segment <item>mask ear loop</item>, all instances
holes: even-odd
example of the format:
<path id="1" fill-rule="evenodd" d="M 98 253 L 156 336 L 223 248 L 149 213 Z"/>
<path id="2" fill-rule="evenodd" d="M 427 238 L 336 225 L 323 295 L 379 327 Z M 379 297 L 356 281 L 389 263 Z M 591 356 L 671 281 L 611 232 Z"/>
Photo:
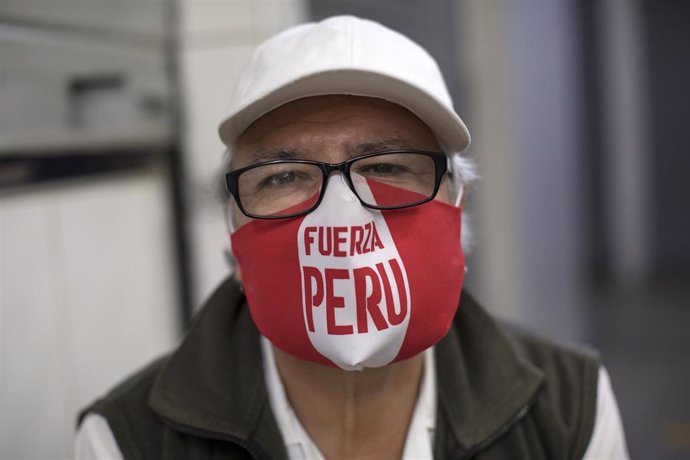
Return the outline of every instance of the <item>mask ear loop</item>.
<path id="1" fill-rule="evenodd" d="M 230 234 L 234 233 L 236 229 L 235 226 L 233 216 L 233 211 L 232 206 L 233 208 L 234 197 L 230 196 L 227 200 L 227 203 L 225 207 L 226 226 Z"/>
<path id="2" fill-rule="evenodd" d="M 465 189 L 465 185 L 464 182 L 460 181 L 458 185 L 458 189 L 454 203 L 454 206 L 463 209 L 464 207 L 464 199 L 465 195 L 464 193 Z"/>
<path id="3" fill-rule="evenodd" d="M 458 187 L 458 190 L 454 204 L 454 205 L 464 211 L 465 185 L 460 179 Z M 469 273 L 468 272 L 468 267 L 465 263 L 464 270 L 465 274 Z M 460 244 L 462 247 L 462 236 L 460 237 Z M 461 235 L 462 235 L 462 225 L 461 227 Z M 461 213 L 461 221 L 462 219 L 462 211 Z"/>
<path id="4" fill-rule="evenodd" d="M 448 155 L 447 158 L 447 169 L 452 179 L 453 188 L 456 193 L 455 199 L 453 205 L 462 209 L 464 206 L 464 200 L 465 184 L 463 179 L 459 172 L 459 168 L 456 168 L 453 162 L 452 156 Z"/>
<path id="5" fill-rule="evenodd" d="M 456 194 L 453 204 L 454 206 L 463 210 L 464 206 L 465 190 L 465 183 L 459 171 L 459 168 L 455 168 L 451 156 L 448 156 L 447 162 L 447 166 L 452 178 L 454 187 Z M 462 224 L 459 243 L 462 248 Z M 468 272 L 468 267 L 465 263 L 464 271 L 466 275 Z M 462 211 L 461 213 L 461 222 L 462 220 Z"/>

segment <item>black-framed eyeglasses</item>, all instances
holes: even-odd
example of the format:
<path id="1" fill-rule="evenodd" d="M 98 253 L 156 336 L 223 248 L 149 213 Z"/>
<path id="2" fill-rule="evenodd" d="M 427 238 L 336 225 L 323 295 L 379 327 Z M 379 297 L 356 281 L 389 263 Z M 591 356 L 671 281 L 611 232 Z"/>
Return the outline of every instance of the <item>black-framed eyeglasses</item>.
<path id="1" fill-rule="evenodd" d="M 293 159 L 268 161 L 237 169 L 226 174 L 226 188 L 235 199 L 240 210 L 248 217 L 264 219 L 277 219 L 294 217 L 310 213 L 319 206 L 324 196 L 330 174 L 337 171 L 342 173 L 349 187 L 365 207 L 380 210 L 391 210 L 416 206 L 433 200 L 437 193 L 443 176 L 448 170 L 446 155 L 439 152 L 420 150 L 390 150 L 356 157 L 340 163 L 326 163 L 317 161 Z"/>

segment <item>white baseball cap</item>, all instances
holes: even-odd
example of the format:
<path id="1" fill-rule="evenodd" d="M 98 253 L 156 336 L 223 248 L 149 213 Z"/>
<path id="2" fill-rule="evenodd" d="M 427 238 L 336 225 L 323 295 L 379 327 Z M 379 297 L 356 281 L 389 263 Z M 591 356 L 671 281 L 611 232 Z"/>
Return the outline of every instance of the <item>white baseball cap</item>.
<path id="1" fill-rule="evenodd" d="M 430 127 L 441 147 L 448 154 L 462 153 L 470 143 L 470 135 L 462 119 L 455 113 L 452 101 L 437 64 L 428 52 L 407 37 L 376 22 L 351 16 L 335 16 L 318 23 L 302 24 L 286 30 L 269 39 L 257 48 L 250 62 L 243 70 L 225 116 L 218 126 L 220 138 L 228 146 L 258 118 L 285 103 L 310 96 L 341 94 L 373 97 L 383 99 L 405 107 L 416 115 Z"/>

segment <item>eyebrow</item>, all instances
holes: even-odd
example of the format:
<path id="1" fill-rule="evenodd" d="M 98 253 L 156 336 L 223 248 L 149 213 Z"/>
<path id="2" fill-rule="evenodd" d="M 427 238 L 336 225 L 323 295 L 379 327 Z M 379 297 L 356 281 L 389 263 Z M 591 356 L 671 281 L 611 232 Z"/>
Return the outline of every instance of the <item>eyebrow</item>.
<path id="1" fill-rule="evenodd" d="M 406 139 L 401 137 L 394 137 L 380 141 L 363 143 L 358 145 L 349 152 L 351 156 L 355 156 L 391 150 L 408 150 L 416 148 Z"/>
<path id="2" fill-rule="evenodd" d="M 370 153 L 382 152 L 392 150 L 408 150 L 416 148 L 406 139 L 401 137 L 394 137 L 375 142 L 368 142 L 359 144 L 352 148 L 348 149 L 348 156 L 353 157 Z M 273 160 L 309 159 L 309 156 L 297 149 L 276 148 L 257 151 L 251 154 L 250 165 Z"/>
<path id="3" fill-rule="evenodd" d="M 299 151 L 295 149 L 287 149 L 278 148 L 274 149 L 269 149 L 251 153 L 251 159 L 250 164 L 254 164 L 274 160 L 303 159 L 304 155 Z"/>

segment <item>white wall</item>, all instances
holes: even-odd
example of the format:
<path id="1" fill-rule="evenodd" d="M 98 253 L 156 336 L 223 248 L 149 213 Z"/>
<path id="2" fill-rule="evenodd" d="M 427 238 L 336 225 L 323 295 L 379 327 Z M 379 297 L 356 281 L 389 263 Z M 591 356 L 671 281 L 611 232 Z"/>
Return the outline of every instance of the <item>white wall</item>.
<path id="1" fill-rule="evenodd" d="M 0 192 L 0 459 L 70 459 L 77 411 L 134 370 L 175 345 L 179 332 L 176 272 L 166 171 L 149 169 L 141 172 L 65 181 L 48 185 L 30 185 Z M 164 5 L 162 1 L 121 2 L 2 0 L 0 10 L 0 155 L 75 154 L 92 155 L 95 147 L 128 152 L 132 146 L 161 148 L 170 138 L 169 114 L 164 108 L 169 97 L 163 52 Z M 122 80 L 113 87 L 74 94 L 69 85 L 106 75 Z"/>
<path id="2" fill-rule="evenodd" d="M 127 375 L 176 343 L 176 294 L 165 177 L 160 170 L 123 177 L 99 178 L 23 190 L 0 196 L 0 459 L 70 458 L 77 411 Z"/>

